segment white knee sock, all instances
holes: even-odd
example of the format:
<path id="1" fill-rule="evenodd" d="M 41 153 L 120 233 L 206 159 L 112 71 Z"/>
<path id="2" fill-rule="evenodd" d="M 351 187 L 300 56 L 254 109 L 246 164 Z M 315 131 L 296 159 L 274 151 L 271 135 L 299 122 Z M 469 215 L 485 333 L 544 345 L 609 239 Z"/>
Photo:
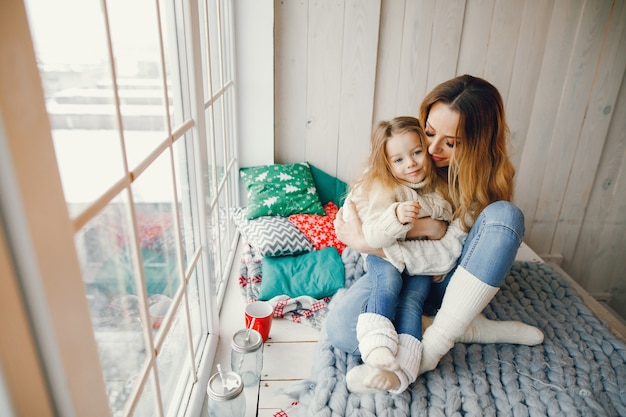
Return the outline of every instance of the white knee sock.
<path id="1" fill-rule="evenodd" d="M 518 344 L 532 346 L 542 343 L 544 338 L 542 331 L 537 328 L 518 321 L 504 321 L 490 320 L 480 313 L 472 321 L 463 335 L 455 341 L 466 343 L 503 343 Z"/>
<path id="2" fill-rule="evenodd" d="M 382 315 L 373 313 L 361 313 L 358 318 L 356 329 L 359 343 L 359 351 L 361 352 L 362 360 L 367 364 L 375 368 L 393 371 L 398 369 L 399 367 L 395 358 L 398 348 L 398 336 L 393 324 L 389 319 Z"/>
<path id="3" fill-rule="evenodd" d="M 432 324 L 426 330 L 422 339 L 423 351 L 419 374 L 430 371 L 436 367 L 439 361 L 453 346 L 456 340 L 464 335 L 470 323 L 487 305 L 499 289 L 484 283 L 460 265 L 454 273 L 444 295 L 441 308 L 437 313 Z"/>

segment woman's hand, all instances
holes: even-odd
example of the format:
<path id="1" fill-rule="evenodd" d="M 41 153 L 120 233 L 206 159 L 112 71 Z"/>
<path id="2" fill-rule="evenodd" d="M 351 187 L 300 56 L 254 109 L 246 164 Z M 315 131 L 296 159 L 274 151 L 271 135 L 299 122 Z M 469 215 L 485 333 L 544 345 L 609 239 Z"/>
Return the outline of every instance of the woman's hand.
<path id="1" fill-rule="evenodd" d="M 440 220 L 433 219 L 429 217 L 421 218 L 413 222 L 413 228 L 407 232 L 406 237 L 407 240 L 415 239 L 416 240 L 422 239 L 435 240 L 441 239 L 445 234 L 447 230 L 448 224 L 447 222 Z"/>
<path id="2" fill-rule="evenodd" d="M 352 201 L 346 200 L 343 206 L 338 212 L 334 221 L 335 232 L 339 240 L 354 249 L 362 253 L 375 254 L 384 258 L 384 253 L 382 249 L 375 249 L 369 246 L 366 241 L 362 231 L 362 223 L 357 212 L 356 207 Z"/>

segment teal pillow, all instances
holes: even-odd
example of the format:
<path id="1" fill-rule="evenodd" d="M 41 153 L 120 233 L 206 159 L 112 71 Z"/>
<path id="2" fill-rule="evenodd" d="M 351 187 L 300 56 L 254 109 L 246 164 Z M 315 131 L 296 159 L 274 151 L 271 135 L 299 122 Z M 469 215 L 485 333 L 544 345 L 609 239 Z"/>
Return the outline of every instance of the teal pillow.
<path id="1" fill-rule="evenodd" d="M 342 207 L 349 190 L 348 184 L 328 174 L 309 163 L 313 179 L 314 179 L 320 201 L 324 205 L 331 201 L 339 207 Z"/>
<path id="2" fill-rule="evenodd" d="M 321 250 L 293 256 L 269 257 L 262 257 L 262 277 L 258 300 L 268 300 L 279 295 L 286 295 L 292 298 L 305 295 L 318 299 L 334 295 L 339 289 L 344 287 L 345 275 L 343 262 L 336 248 L 330 247 Z"/>
<path id="3" fill-rule="evenodd" d="M 287 216 L 298 213 L 324 215 L 325 212 L 318 196 L 316 187 L 308 163 L 297 163 L 285 165 L 278 164 L 243 168 L 239 171 L 247 191 L 248 200 L 247 215 L 248 220 L 263 216 Z"/>

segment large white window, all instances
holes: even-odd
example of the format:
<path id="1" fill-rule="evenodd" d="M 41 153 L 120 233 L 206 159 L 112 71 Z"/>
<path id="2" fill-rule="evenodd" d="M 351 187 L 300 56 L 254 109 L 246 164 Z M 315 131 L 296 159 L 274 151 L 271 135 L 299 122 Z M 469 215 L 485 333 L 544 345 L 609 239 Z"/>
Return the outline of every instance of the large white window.
<path id="1" fill-rule="evenodd" d="M 116 416 L 172 416 L 184 413 L 193 389 L 198 389 L 201 360 L 206 357 L 227 278 L 236 244 L 236 230 L 230 219 L 230 208 L 237 205 L 238 164 L 236 157 L 233 8 L 230 0 L 203 0 L 183 2 L 172 0 L 25 0 L 28 17 L 44 92 L 61 182 L 74 234 L 74 239 L 111 415 Z"/>

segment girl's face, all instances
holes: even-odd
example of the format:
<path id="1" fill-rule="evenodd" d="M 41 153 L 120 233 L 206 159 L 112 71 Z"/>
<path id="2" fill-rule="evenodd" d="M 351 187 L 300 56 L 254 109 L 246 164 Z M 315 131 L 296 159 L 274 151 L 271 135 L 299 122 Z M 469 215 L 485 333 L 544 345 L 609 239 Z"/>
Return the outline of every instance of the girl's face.
<path id="1" fill-rule="evenodd" d="M 459 145 L 460 139 L 457 135 L 457 130 L 459 122 L 459 114 L 456 110 L 451 110 L 449 106 L 440 102 L 436 102 L 431 108 L 426 121 L 425 130 L 429 145 L 428 150 L 436 167 L 440 168 L 449 166 L 454 147 Z"/>
<path id="2" fill-rule="evenodd" d="M 422 181 L 426 178 L 426 174 L 423 168 L 424 159 L 426 155 L 426 151 L 422 146 L 419 136 L 414 132 L 406 132 L 391 136 L 387 141 L 385 145 L 385 150 L 392 173 L 396 179 L 403 180 L 412 183 L 418 183 Z"/>

